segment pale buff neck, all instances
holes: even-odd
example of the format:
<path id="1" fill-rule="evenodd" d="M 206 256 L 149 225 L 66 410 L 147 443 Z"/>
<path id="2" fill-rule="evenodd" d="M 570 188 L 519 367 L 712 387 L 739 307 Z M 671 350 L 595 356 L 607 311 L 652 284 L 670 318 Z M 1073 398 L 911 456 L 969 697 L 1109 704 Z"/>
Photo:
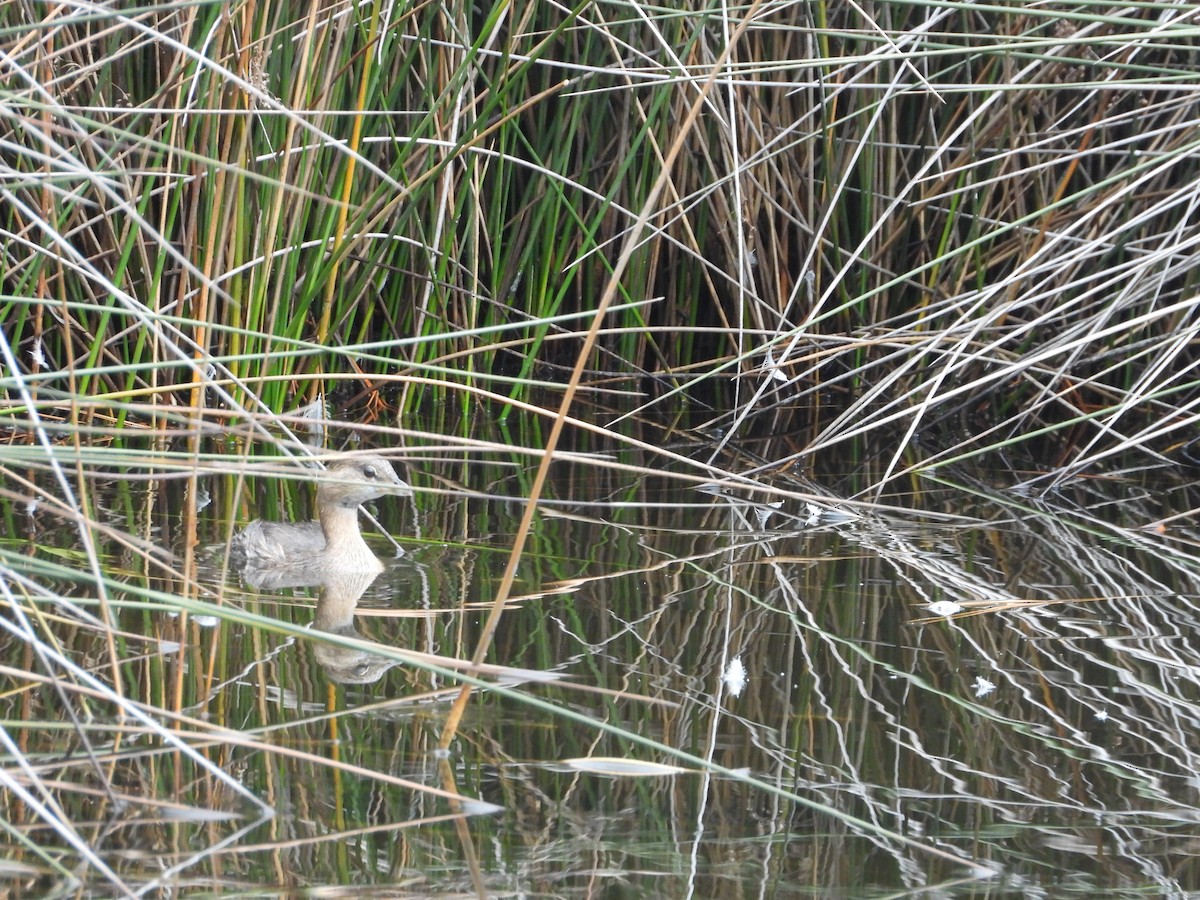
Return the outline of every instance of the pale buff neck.
<path id="1" fill-rule="evenodd" d="M 326 542 L 323 554 L 335 568 L 357 568 L 378 572 L 384 568 L 362 537 L 359 525 L 357 507 L 349 508 L 335 504 L 323 504 L 319 510 L 319 518 Z"/>

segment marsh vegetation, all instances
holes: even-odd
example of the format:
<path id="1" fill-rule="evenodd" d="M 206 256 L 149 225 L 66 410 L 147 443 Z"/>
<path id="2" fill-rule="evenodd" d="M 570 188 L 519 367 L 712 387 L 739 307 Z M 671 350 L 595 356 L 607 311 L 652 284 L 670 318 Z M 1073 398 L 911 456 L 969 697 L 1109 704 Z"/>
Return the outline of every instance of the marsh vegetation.
<path id="1" fill-rule="evenodd" d="M 1196 6 L 1164 3 L 752 2 L 743 6 L 270 4 L 46 5 L 16 0 L 0 5 L 0 676 L 5 889 L 15 897 L 374 886 L 393 892 L 536 890 L 568 897 L 630 888 L 645 896 L 1017 889 L 1197 891 L 1185 833 L 1195 816 L 1197 550 L 1191 444 L 1197 424 L 1196 211 L 1200 101 Z M 364 524 L 388 565 L 379 578 L 270 591 L 237 578 L 220 551 L 248 519 L 308 520 L 315 455 L 371 448 L 396 464 L 415 492 Z"/>

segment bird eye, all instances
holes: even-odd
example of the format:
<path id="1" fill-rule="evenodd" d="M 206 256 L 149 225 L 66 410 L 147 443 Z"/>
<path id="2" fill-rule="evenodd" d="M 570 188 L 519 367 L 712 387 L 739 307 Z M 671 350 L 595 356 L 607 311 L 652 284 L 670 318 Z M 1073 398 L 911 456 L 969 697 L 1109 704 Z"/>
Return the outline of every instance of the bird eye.
<path id="1" fill-rule="evenodd" d="M 365 477 L 369 479 L 375 479 L 378 473 L 374 466 L 368 465 L 363 468 L 362 471 Z"/>

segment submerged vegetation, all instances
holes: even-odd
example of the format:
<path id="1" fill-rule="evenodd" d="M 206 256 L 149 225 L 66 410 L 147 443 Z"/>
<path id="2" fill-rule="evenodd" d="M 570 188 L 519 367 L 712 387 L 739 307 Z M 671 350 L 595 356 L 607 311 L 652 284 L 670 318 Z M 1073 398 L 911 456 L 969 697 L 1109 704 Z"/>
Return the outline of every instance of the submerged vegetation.
<path id="1" fill-rule="evenodd" d="M 811 499 L 822 492 L 803 479 L 838 461 L 862 467 L 840 493 L 859 510 L 900 505 L 920 474 L 971 458 L 998 460 L 1015 451 L 1038 466 L 1009 480 L 1038 493 L 1118 459 L 1153 459 L 1191 442 L 1198 422 L 1196 208 L 1200 178 L 1200 32 L 1194 4 L 753 1 L 743 5 L 267 3 L 45 4 L 16 0 L 0 5 L 0 490 L 6 502 L 39 503 L 78 534 L 72 561 L 0 545 L 6 638 L 25 648 L 28 682 L 71 681 L 56 702 L 73 712 L 103 694 L 108 718 L 150 735 L 220 782 L 222 795 L 263 804 L 196 748 L 201 725 L 183 715 L 182 676 L 135 702 L 122 695 L 120 611 L 174 609 L 296 636 L 300 628 L 234 605 L 196 575 L 207 475 L 220 472 L 214 510 L 244 518 L 255 457 L 301 454 L 310 428 L 337 450 L 360 438 L 415 462 L 413 484 L 463 497 L 485 492 L 482 460 L 504 461 L 509 495 L 527 501 L 486 623 L 462 652 L 473 664 L 451 677 L 475 682 L 511 598 L 544 587 L 522 562 L 552 459 L 599 479 L 619 471 Z M 128 888 L 51 801 L 48 783 L 14 764 L 4 771 L 6 831 L 66 884 L 79 873 L 21 829 L 33 817 L 113 885 Z M 166 558 L 148 499 L 115 522 L 95 492 L 96 476 L 169 482 L 177 556 Z M 39 613 L 53 603 L 106 631 L 107 684 L 56 646 L 60 623 Z M 122 741 L 106 733 L 93 748 L 83 714 L 74 718 L 97 783 L 110 786 Z M 294 514 L 288 494 L 259 492 L 268 513 Z M 123 576 L 100 558 L 122 546 Z M 438 742 L 451 743 L 467 693 Z M 445 659 L 404 660 L 449 675 Z M 25 758 L 5 734 L 5 759 Z"/>

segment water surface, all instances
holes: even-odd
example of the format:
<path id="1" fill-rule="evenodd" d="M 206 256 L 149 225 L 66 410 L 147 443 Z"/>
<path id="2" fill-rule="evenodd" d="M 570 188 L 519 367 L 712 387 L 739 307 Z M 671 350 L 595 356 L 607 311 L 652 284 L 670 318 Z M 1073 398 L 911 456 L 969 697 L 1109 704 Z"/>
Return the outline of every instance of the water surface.
<path id="1" fill-rule="evenodd" d="M 1012 472 L 942 471 L 881 512 L 848 503 L 860 474 L 771 480 L 777 494 L 697 490 L 666 472 L 564 464 L 550 487 L 487 661 L 511 669 L 478 674 L 503 689 L 475 692 L 449 750 L 438 748 L 459 683 L 436 658 L 470 659 L 506 561 L 531 471 L 527 459 L 410 466 L 416 496 L 373 505 L 403 553 L 372 537 L 388 568 L 378 579 L 272 590 L 252 587 L 204 553 L 192 579 L 176 579 L 105 538 L 109 597 L 99 597 L 72 525 L 7 500 L 3 563 L 9 616 L 3 672 L 6 797 L 6 881 L 13 896 L 46 896 L 81 878 L 84 895 L 170 891 L 379 891 L 372 896 L 483 895 L 694 897 L 878 896 L 934 890 L 950 895 L 1180 893 L 1200 889 L 1192 849 L 1197 817 L 1197 571 L 1194 536 L 1174 514 L 1196 507 L 1186 473 L 1163 469 L 1078 481 L 1047 496 L 1009 489 Z M 249 513 L 303 518 L 311 509 L 309 485 L 207 474 L 196 548 L 219 543 Z M 113 526 L 186 555 L 186 481 L 135 482 L 107 479 L 95 483 Z M 72 860 L 75 836 L 95 855 L 85 872 L 59 873 L 44 858 Z M 75 835 L 52 831 L 37 804 L 55 802 Z M 57 658 L 42 659 L 21 629 L 55 637 Z M 100 686 L 117 687 L 131 705 L 125 711 L 94 697 Z M 174 736 L 151 735 L 136 709 Z M 395 650 L 432 655 L 401 663 Z M 647 465 L 630 453 L 613 461 Z"/>

